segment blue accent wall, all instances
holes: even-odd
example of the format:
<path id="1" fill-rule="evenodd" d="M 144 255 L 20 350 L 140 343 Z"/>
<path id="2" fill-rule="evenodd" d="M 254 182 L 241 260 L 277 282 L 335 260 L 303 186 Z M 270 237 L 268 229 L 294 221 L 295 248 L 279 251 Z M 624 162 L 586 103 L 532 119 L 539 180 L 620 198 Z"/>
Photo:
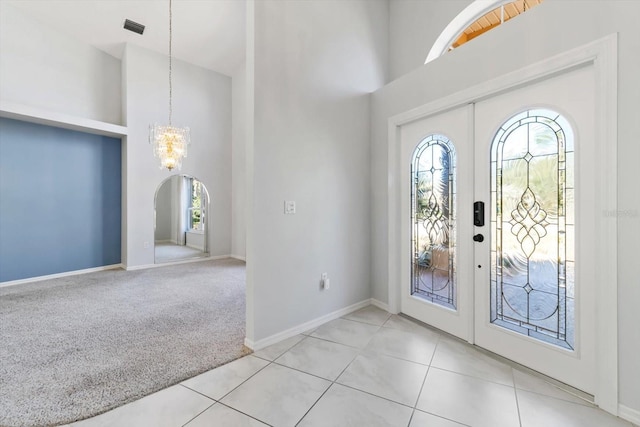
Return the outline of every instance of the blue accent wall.
<path id="1" fill-rule="evenodd" d="M 113 138 L 4 118 L 0 118 L 0 282 L 40 276 L 121 263 L 121 140 Z"/>

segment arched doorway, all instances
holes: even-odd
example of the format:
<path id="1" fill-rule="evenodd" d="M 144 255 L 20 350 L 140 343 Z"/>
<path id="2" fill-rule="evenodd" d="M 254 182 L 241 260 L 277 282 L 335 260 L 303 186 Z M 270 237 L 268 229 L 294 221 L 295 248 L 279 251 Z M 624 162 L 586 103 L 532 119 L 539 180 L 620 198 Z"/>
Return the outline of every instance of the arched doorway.
<path id="1" fill-rule="evenodd" d="M 208 240 L 208 231 L 209 194 L 204 184 L 196 178 L 188 175 L 172 175 L 161 183 L 156 190 L 154 206 L 154 247 L 155 263 L 165 263 L 205 257 L 209 257 Z"/>

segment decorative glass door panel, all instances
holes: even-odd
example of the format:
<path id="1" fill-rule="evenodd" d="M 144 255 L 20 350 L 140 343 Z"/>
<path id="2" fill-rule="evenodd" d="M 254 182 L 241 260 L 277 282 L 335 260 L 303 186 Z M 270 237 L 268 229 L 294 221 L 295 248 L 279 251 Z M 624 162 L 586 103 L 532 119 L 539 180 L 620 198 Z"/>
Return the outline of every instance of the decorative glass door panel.
<path id="1" fill-rule="evenodd" d="M 466 340 L 470 339 L 473 309 L 473 246 L 471 240 L 460 240 L 460 236 L 472 234 L 473 228 L 471 221 L 473 198 L 473 130 L 471 124 L 473 105 L 468 105 L 403 125 L 401 129 L 401 165 L 400 209 L 402 229 L 401 240 L 401 268 L 400 273 L 402 286 L 400 305 L 403 313 Z"/>
<path id="2" fill-rule="evenodd" d="M 588 393 L 593 393 L 596 384 L 595 367 L 595 270 L 598 264 L 596 253 L 598 243 L 594 237 L 602 207 L 595 191 L 598 187 L 595 130 L 594 67 L 583 67 L 482 100 L 475 105 L 475 200 L 488 202 L 485 207 L 486 225 L 475 227 L 474 233 L 484 234 L 485 239 L 474 242 L 475 304 L 474 338 L 476 344 Z"/>
<path id="3" fill-rule="evenodd" d="M 501 126 L 493 140 L 491 154 L 491 274 L 490 319 L 491 323 L 570 350 L 574 350 L 574 313 L 573 204 L 573 132 L 568 122 L 559 113 L 546 109 L 525 111 L 512 117 Z"/>
<path id="4" fill-rule="evenodd" d="M 455 155 L 450 141 L 443 135 L 434 134 L 427 137 L 416 147 L 412 164 L 412 190 L 411 205 L 413 230 L 412 239 L 413 259 L 411 277 L 412 288 L 411 294 L 451 309 L 456 309 L 455 234 Z"/>

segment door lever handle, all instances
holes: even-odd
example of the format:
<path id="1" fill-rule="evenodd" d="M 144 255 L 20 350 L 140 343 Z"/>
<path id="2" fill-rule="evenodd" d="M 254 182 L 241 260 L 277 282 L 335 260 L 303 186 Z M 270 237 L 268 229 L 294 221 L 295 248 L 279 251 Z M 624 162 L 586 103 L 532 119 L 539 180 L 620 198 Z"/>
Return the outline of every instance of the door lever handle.
<path id="1" fill-rule="evenodd" d="M 483 242 L 484 240 L 484 236 L 481 234 L 477 234 L 473 236 L 473 240 L 476 242 Z"/>

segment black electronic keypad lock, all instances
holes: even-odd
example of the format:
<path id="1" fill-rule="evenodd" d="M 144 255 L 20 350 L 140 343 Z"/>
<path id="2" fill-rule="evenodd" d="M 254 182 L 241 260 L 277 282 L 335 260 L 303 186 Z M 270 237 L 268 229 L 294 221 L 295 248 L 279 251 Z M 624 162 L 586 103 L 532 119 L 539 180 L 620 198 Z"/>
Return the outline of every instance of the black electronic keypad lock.
<path id="1" fill-rule="evenodd" d="M 480 201 L 476 201 L 475 203 L 474 201 L 474 226 L 478 226 L 479 227 L 484 226 L 485 222 L 484 217 L 484 202 Z"/>

